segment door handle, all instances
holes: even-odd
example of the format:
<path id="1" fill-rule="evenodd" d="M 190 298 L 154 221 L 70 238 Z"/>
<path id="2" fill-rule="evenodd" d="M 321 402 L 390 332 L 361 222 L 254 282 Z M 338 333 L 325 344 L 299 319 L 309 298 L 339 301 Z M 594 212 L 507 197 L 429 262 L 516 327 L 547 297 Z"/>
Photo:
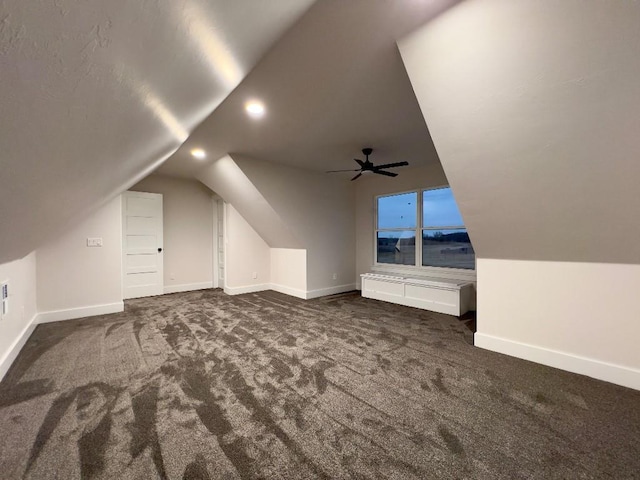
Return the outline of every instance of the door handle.
<path id="1" fill-rule="evenodd" d="M 161 253 L 163 249 L 160 247 L 157 249 L 159 253 Z"/>

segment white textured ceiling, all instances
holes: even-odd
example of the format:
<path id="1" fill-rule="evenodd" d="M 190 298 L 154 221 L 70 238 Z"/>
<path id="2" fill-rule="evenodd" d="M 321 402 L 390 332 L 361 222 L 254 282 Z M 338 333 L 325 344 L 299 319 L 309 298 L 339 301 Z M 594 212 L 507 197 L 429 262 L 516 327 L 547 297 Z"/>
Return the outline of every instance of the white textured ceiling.
<path id="1" fill-rule="evenodd" d="M 3 0 L 0 7 L 0 187 L 0 263 L 24 256 L 71 223 L 143 177 L 180 146 L 192 130 L 224 100 L 284 32 L 308 9 L 313 0 L 149 0 L 143 1 Z"/>
<path id="2" fill-rule="evenodd" d="M 397 40 L 457 2 L 450 0 L 322 0 L 315 3 L 294 27 L 288 31 L 239 86 L 194 132 L 187 142 L 159 168 L 159 172 L 172 175 L 193 176 L 202 168 L 228 153 L 235 153 L 258 159 L 321 171 L 356 167 L 353 157 L 362 158 L 361 147 L 374 147 L 373 163 L 383 163 L 405 160 L 416 166 L 439 161 L 396 45 Z M 259 120 L 250 119 L 244 112 L 244 103 L 253 97 L 262 100 L 267 108 L 267 115 Z M 195 147 L 205 149 L 209 155 L 205 161 L 194 160 L 188 152 Z M 350 173 L 336 175 L 351 178 Z"/>

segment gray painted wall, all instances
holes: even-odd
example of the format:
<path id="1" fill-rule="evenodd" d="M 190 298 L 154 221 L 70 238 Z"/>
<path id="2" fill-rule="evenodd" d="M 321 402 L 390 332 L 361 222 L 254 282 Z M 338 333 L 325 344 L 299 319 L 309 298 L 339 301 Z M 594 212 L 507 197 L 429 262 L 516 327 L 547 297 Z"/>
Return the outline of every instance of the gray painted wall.
<path id="1" fill-rule="evenodd" d="M 453 189 L 479 258 L 618 263 L 640 263 L 640 187 L 640 134 L 640 2 L 588 2 L 569 0 L 560 2 L 477 0 L 459 4 L 399 43 L 401 53 L 446 174 Z"/>

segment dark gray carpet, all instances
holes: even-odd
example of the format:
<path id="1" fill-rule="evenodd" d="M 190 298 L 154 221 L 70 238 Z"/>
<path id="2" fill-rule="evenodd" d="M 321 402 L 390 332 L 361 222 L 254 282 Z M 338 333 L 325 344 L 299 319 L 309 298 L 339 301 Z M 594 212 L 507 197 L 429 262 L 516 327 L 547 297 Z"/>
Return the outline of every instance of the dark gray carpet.
<path id="1" fill-rule="evenodd" d="M 127 301 L 125 313 L 39 326 L 0 387 L 0 478 L 203 479 L 266 478 L 299 479 L 323 478 L 394 479 L 466 478 L 471 479 L 619 479 L 640 478 L 640 392 L 474 348 L 467 343 L 468 329 L 453 317 L 378 302 L 350 294 L 306 301 L 271 292 L 230 297 L 216 290 Z"/>

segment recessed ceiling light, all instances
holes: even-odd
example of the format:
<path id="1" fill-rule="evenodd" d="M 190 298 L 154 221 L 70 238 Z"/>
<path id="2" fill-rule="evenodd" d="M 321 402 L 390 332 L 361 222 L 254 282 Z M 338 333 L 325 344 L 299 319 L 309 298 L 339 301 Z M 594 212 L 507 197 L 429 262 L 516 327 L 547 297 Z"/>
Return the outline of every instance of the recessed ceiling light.
<path id="1" fill-rule="evenodd" d="M 258 101 L 253 100 L 245 103 L 245 109 L 250 116 L 254 118 L 261 118 L 265 113 L 265 108 L 263 103 Z"/>
<path id="2" fill-rule="evenodd" d="M 190 153 L 191 153 L 192 156 L 198 159 L 203 159 L 206 157 L 206 153 L 203 149 L 195 148 L 197 149 L 192 149 Z"/>

